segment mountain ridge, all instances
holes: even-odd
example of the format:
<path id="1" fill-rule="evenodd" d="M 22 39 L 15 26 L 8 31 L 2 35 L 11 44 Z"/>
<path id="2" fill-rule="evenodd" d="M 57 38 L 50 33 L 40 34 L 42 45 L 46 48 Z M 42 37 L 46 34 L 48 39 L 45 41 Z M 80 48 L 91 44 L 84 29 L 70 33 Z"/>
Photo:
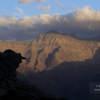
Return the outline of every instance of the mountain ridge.
<path id="1" fill-rule="evenodd" d="M 0 51 L 3 51 L 9 48 L 17 52 L 19 52 L 24 56 L 27 58 L 26 62 L 28 66 L 33 66 L 33 69 L 36 62 L 41 62 L 40 64 L 38 63 L 35 66 L 36 68 L 36 66 L 40 66 L 43 62 L 40 61 L 44 61 L 49 58 L 51 59 L 50 57 L 50 55 L 52 55 L 51 57 L 55 57 L 57 59 L 53 62 L 59 62 L 65 61 L 63 60 L 68 61 L 82 61 L 86 59 L 92 58 L 93 56 L 93 55 L 97 49 L 98 47 L 99 49 L 100 43 L 98 41 L 94 41 L 90 40 L 89 41 L 77 38 L 75 35 L 75 37 L 69 34 L 64 35 L 59 32 L 54 30 L 51 30 L 47 32 L 47 33 L 39 35 L 39 37 L 35 40 L 27 42 L 12 42 L 0 41 L 0 44 L 2 48 L 0 48 Z M 62 59 L 62 55 L 59 54 L 61 53 L 65 56 L 69 56 L 68 57 L 67 59 L 63 57 L 62 61 L 61 61 L 60 56 Z M 44 66 L 44 70 L 46 68 L 45 61 L 44 64 L 41 65 Z M 59 49 L 58 48 L 59 53 L 55 51 L 58 47 Z M 86 50 L 90 53 L 86 53 L 85 55 L 85 50 Z M 54 32 L 58 33 L 60 34 L 51 33 Z M 84 52 L 84 56 L 82 53 L 82 52 Z M 51 53 L 54 52 L 54 54 Z M 51 63 L 53 63 L 52 61 Z"/>
<path id="2" fill-rule="evenodd" d="M 25 78 L 29 80 L 35 85 L 42 90 L 48 93 L 50 92 L 51 94 L 51 91 L 53 95 L 57 95 L 61 97 L 63 97 L 61 96 L 67 97 L 68 95 L 65 94 L 69 94 L 69 98 L 70 97 L 74 95 L 76 90 L 78 94 L 77 88 L 78 90 L 79 88 L 78 85 L 81 87 L 85 87 L 83 85 L 83 83 L 88 87 L 86 84 L 88 80 L 88 82 L 92 81 L 93 77 L 95 77 L 99 75 L 99 70 L 100 60 L 99 62 L 100 56 L 100 43 L 95 37 L 95 40 L 87 39 L 80 38 L 69 34 L 63 35 L 62 33 L 58 32 L 55 34 L 49 33 L 53 31 L 51 31 L 47 34 L 41 34 L 36 40 L 28 42 L 20 43 L 22 42 L 9 42 L 1 41 L 0 44 L 1 46 L 0 51 L 3 51 L 7 49 L 11 49 L 22 54 L 22 56 L 26 57 L 27 59 L 21 63 L 19 68 L 16 70 L 25 76 Z M 74 91 L 71 96 L 71 90 Z M 78 100 L 80 100 L 78 97 L 80 95 L 77 95 Z M 74 86 L 75 83 L 76 87 L 76 88 Z M 80 88 L 80 89 L 84 89 L 85 88 Z M 23 80 L 23 79 L 24 78 L 20 79 Z M 70 91 L 70 93 L 67 92 Z M 73 87 L 74 87 L 74 88 L 70 88 Z"/>

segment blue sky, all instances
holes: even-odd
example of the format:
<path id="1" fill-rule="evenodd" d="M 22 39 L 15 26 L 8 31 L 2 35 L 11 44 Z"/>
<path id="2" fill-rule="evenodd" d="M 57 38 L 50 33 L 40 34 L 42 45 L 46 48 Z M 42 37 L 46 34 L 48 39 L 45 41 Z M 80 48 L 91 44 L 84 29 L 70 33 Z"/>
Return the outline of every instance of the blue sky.
<path id="1" fill-rule="evenodd" d="M 100 5 L 100 0 L 58 0 L 1 0 L 0 3 L 0 39 L 5 40 L 25 41 L 28 40 L 36 39 L 39 34 L 44 33 L 52 29 L 57 30 L 63 32 L 69 33 L 73 33 L 80 37 L 83 37 L 87 38 L 91 37 L 100 36 L 100 27 L 99 29 L 100 23 L 100 8 L 99 3 Z"/>
<path id="2" fill-rule="evenodd" d="M 47 0 L 43 2 L 39 3 L 34 2 L 34 1 L 30 3 L 25 4 L 23 1 L 23 3 L 19 3 L 18 0 L 1 0 L 0 3 L 0 15 L 5 15 L 5 16 L 9 15 L 18 17 L 22 17 L 22 16 L 18 16 L 14 13 L 18 13 L 16 9 L 17 6 L 18 8 L 23 10 L 24 14 L 22 15 L 24 16 L 26 15 L 33 16 L 41 14 L 51 14 L 51 15 L 55 13 L 58 13 L 63 15 L 64 14 L 65 14 L 75 11 L 75 7 L 78 8 L 82 8 L 87 5 L 88 5 L 95 10 L 100 10 L 100 5 L 99 7 L 100 0 L 91 0 L 93 1 L 89 0 Z M 50 9 L 46 12 L 47 11 L 42 11 L 38 8 L 46 7 L 47 6 L 50 5 Z M 58 2 L 64 7 L 66 8 L 64 9 L 58 5 L 57 4 L 56 2 Z"/>

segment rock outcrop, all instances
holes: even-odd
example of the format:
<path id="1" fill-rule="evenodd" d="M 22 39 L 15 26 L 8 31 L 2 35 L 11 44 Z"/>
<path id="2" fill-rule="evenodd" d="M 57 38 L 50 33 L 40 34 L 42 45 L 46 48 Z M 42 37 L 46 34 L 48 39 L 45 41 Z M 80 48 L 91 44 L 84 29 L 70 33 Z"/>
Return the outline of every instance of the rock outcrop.
<path id="1" fill-rule="evenodd" d="M 32 85 L 27 85 L 19 81 L 18 81 L 17 77 L 16 70 L 19 66 L 19 65 L 22 61 L 22 59 L 27 59 L 23 57 L 22 57 L 20 53 L 17 53 L 9 49 L 10 50 L 5 50 L 4 52 L 0 52 L 0 100 L 58 100 L 57 98 L 53 97 L 42 92 L 34 86 Z"/>

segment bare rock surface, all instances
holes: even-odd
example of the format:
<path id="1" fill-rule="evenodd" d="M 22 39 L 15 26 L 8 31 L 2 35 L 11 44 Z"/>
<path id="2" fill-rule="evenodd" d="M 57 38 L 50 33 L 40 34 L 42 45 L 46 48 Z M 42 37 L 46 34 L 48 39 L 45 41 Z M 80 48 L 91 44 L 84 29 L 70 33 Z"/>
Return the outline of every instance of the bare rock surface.
<path id="1" fill-rule="evenodd" d="M 87 59 L 92 59 L 97 50 L 99 49 L 100 45 L 100 41 L 96 41 L 96 37 L 95 39 L 84 39 L 76 37 L 74 34 L 69 34 L 61 33 L 57 31 L 53 30 L 51 30 L 44 34 L 40 34 L 38 38 L 35 40 L 27 42 L 15 42 L 0 41 L 0 47 L 1 45 L 0 51 L 2 52 L 7 49 L 9 49 L 13 50 L 18 53 L 18 52 L 22 54 L 21 55 L 27 58 L 26 60 L 21 63 L 19 68 L 17 70 L 22 73 L 27 73 L 27 70 L 34 72 L 40 72 L 44 70 L 48 70 L 53 68 L 54 67 L 58 65 L 64 61 L 71 62 L 81 61 L 85 61 Z M 91 61 L 93 62 L 87 62 L 90 63 L 100 63 L 96 61 Z M 20 67 L 24 65 L 24 67 Z M 23 71 L 21 70 L 24 69 Z"/>

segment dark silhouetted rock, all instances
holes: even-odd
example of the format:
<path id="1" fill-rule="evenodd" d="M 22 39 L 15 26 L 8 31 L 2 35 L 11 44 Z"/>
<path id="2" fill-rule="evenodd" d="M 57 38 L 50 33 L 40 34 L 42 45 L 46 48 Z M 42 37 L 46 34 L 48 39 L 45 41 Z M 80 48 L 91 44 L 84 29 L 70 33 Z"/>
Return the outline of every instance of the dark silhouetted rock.
<path id="1" fill-rule="evenodd" d="M 4 52 L 0 52 L 0 100 L 58 100 L 58 99 L 52 96 L 46 94 L 41 91 L 34 86 L 25 84 L 23 82 L 19 82 L 17 78 L 16 70 L 19 66 L 19 65 L 22 61 L 22 59 L 27 59 L 23 57 L 22 57 L 20 53 L 17 53 L 9 49 L 10 50 L 5 50 Z"/>

